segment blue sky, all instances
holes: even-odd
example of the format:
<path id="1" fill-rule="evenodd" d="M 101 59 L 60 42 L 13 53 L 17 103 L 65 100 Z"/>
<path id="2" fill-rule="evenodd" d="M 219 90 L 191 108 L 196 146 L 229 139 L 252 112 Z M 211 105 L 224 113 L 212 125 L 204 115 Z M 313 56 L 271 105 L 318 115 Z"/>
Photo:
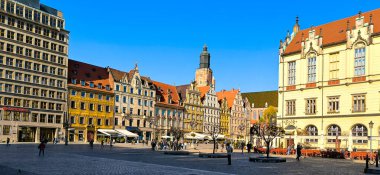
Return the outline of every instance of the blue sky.
<path id="1" fill-rule="evenodd" d="M 275 90 L 278 86 L 278 54 L 279 40 L 285 38 L 287 30 L 291 30 L 295 22 L 295 17 L 299 15 L 301 29 L 307 28 L 357 14 L 359 10 L 366 11 L 380 8 L 380 1 L 374 0 L 352 0 L 348 1 L 338 0 L 333 1 L 329 0 L 309 1 L 300 0 L 284 1 L 264 1 L 220 0 L 216 1 L 196 0 L 187 1 L 171 0 L 154 1 L 142 0 L 135 1 L 125 0 L 114 0 L 110 1 L 96 0 L 40 0 L 45 4 L 63 11 L 66 22 L 66 28 L 71 32 L 70 39 L 69 58 L 105 67 L 110 66 L 121 70 L 128 71 L 137 63 L 141 74 L 150 77 L 154 80 L 177 85 L 186 84 L 194 79 L 196 69 L 199 65 L 199 56 L 204 44 L 208 45 L 211 56 L 211 67 L 214 72 L 217 90 L 225 89 L 240 88 L 242 92 L 249 92 Z"/>

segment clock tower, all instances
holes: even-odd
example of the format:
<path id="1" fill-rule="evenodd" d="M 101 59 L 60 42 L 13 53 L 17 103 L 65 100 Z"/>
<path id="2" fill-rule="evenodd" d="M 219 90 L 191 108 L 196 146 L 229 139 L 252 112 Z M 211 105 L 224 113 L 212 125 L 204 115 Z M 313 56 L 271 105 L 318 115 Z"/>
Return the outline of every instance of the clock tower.
<path id="1" fill-rule="evenodd" d="M 203 50 L 200 56 L 200 63 L 199 67 L 196 71 L 195 80 L 197 84 L 198 87 L 205 86 L 211 86 L 212 83 L 213 85 L 213 80 L 212 71 L 210 67 L 210 54 L 206 45 L 204 45 Z"/>

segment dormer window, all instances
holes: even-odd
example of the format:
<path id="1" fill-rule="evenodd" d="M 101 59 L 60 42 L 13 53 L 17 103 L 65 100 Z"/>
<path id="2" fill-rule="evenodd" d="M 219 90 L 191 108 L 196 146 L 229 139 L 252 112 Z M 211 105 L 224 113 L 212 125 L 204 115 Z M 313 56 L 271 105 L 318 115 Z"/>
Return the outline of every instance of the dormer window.
<path id="1" fill-rule="evenodd" d="M 161 96 L 159 95 L 157 95 L 157 101 L 161 102 L 159 101 L 161 101 Z"/>
<path id="2" fill-rule="evenodd" d="M 85 81 L 83 80 L 81 80 L 81 86 L 85 86 Z"/>
<path id="3" fill-rule="evenodd" d="M 90 82 L 90 87 L 93 88 L 94 88 L 94 83 L 92 82 Z"/>
<path id="4" fill-rule="evenodd" d="M 102 84 L 100 82 L 98 85 L 98 89 L 102 89 Z"/>
<path id="5" fill-rule="evenodd" d="M 71 83 L 74 84 L 76 84 L 76 79 L 71 79 Z"/>
<path id="6" fill-rule="evenodd" d="M 108 85 L 106 85 L 106 90 L 109 91 L 110 90 L 110 86 Z"/>

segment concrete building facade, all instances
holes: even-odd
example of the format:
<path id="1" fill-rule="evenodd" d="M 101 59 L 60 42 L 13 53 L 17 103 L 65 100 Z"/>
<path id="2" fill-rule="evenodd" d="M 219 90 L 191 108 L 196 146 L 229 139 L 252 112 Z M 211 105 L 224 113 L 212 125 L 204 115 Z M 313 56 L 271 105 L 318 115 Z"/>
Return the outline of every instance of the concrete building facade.
<path id="1" fill-rule="evenodd" d="M 39 1 L 5 0 L 0 0 L 0 121 L 0 141 L 4 141 L 8 138 L 13 142 L 38 142 L 43 139 L 51 141 L 55 138 L 63 138 L 62 124 L 64 120 L 64 111 L 66 111 L 66 100 L 67 88 L 66 84 L 68 59 L 68 46 L 69 32 L 65 28 L 65 21 L 62 12 L 40 3 Z"/>

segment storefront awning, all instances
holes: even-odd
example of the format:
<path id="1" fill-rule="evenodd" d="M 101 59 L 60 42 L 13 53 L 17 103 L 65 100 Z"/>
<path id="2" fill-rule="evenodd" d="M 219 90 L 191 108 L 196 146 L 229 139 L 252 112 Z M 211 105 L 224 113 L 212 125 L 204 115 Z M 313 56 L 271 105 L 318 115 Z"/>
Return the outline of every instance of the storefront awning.
<path id="1" fill-rule="evenodd" d="M 120 133 L 114 130 L 110 129 L 98 129 L 97 131 L 104 134 L 108 136 L 117 137 L 121 134 Z"/>
<path id="2" fill-rule="evenodd" d="M 194 132 L 190 132 L 192 133 L 186 133 L 184 136 L 185 139 L 189 139 L 200 140 L 208 139 L 209 136 L 202 134 Z"/>
<path id="3" fill-rule="evenodd" d="M 120 134 L 125 136 L 128 137 L 135 137 L 133 138 L 140 137 L 138 135 L 126 130 L 118 129 L 115 130 L 120 133 Z"/>

